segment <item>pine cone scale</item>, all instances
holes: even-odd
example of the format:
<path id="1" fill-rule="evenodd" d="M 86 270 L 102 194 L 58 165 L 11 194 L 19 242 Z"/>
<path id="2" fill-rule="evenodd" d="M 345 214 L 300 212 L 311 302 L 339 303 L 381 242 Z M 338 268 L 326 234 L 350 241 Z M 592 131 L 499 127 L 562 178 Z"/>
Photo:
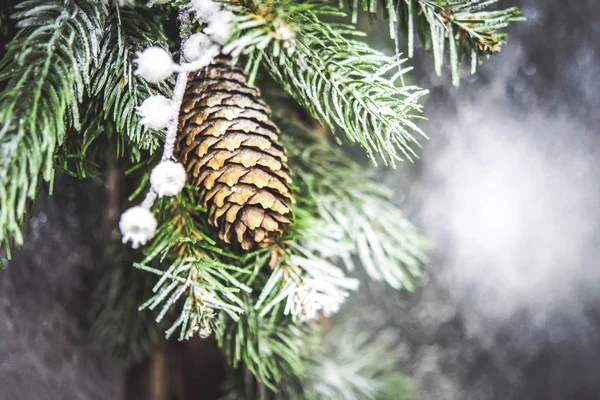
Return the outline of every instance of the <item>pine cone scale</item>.
<path id="1" fill-rule="evenodd" d="M 286 216 L 292 215 L 290 205 L 294 200 L 290 186 L 291 180 L 285 150 L 278 142 L 279 130 L 270 118 L 270 109 L 260 97 L 260 90 L 248 85 L 246 76 L 241 69 L 221 59 L 191 79 L 186 90 L 180 118 L 180 132 L 178 143 L 181 161 L 186 167 L 190 182 L 199 188 L 200 205 L 208 210 L 208 223 L 217 228 L 221 239 L 229 243 L 237 242 L 246 250 L 256 245 L 263 247 L 272 244 L 278 239 L 291 222 Z"/>
<path id="2" fill-rule="evenodd" d="M 260 122 L 247 119 L 241 119 L 233 121 L 225 119 L 212 119 L 203 124 L 190 124 L 183 127 L 187 130 L 196 130 L 195 134 L 187 140 L 193 140 L 199 135 L 203 135 L 205 134 L 216 137 L 220 137 L 227 132 L 233 131 L 247 133 L 264 137 L 274 143 L 278 140 L 278 131 L 275 125 L 270 126 Z"/>

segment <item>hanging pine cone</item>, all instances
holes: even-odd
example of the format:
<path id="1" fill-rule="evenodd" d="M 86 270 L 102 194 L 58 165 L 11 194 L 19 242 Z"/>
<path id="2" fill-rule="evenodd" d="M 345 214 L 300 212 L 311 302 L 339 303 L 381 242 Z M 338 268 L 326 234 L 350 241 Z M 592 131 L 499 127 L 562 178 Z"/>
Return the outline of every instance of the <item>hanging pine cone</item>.
<path id="1" fill-rule="evenodd" d="M 284 148 L 278 142 L 279 128 L 270 120 L 270 109 L 261 99 L 259 89 L 249 85 L 242 69 L 233 65 L 225 58 L 218 58 L 207 68 L 200 71 L 189 81 L 183 101 L 179 123 L 178 148 L 181 162 L 185 165 L 190 183 L 200 188 L 200 205 L 208 210 L 209 223 L 218 229 L 220 238 L 228 243 L 236 241 L 246 250 L 257 244 L 261 247 L 273 244 L 291 222 L 285 216 L 291 213 L 290 203 L 294 201 L 290 187 L 291 180 Z"/>

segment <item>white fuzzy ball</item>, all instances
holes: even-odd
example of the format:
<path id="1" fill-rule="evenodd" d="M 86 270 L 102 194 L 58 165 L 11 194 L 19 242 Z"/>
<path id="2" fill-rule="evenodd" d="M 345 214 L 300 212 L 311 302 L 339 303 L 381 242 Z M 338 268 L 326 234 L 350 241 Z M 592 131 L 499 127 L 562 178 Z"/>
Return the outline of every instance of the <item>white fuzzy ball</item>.
<path id="1" fill-rule="evenodd" d="M 141 124 L 148 128 L 159 130 L 164 129 L 173 118 L 175 113 L 172 104 L 171 100 L 161 95 L 154 95 L 149 97 L 137 108 L 137 112 L 141 119 Z"/>
<path id="2" fill-rule="evenodd" d="M 183 54 L 185 58 L 188 62 L 193 62 L 200 58 L 200 56 L 210 50 L 214 45 L 212 39 L 204 33 L 196 33 L 188 38 L 183 45 Z"/>
<path id="3" fill-rule="evenodd" d="M 232 34 L 232 29 L 231 22 L 234 18 L 234 14 L 229 11 L 220 11 L 212 17 L 209 23 L 204 30 L 205 33 L 210 36 L 213 41 L 220 44 L 223 44 L 229 40 Z"/>
<path id="4" fill-rule="evenodd" d="M 157 222 L 153 214 L 147 209 L 139 206 L 135 206 L 125 211 L 121 216 L 119 225 L 123 238 L 122 237 L 123 244 L 130 240 L 133 248 L 138 248 L 140 244 L 143 245 L 154 236 L 157 228 Z"/>
<path id="5" fill-rule="evenodd" d="M 196 19 L 201 22 L 206 23 L 210 21 L 214 15 L 220 11 L 220 5 L 211 0 L 192 0 L 189 4 L 190 9 L 194 12 Z"/>
<path id="6" fill-rule="evenodd" d="M 146 48 L 142 51 L 137 53 L 137 58 L 134 60 L 138 65 L 135 73 L 140 76 L 148 82 L 153 83 L 158 83 L 168 78 L 174 71 L 175 65 L 169 52 L 158 46 L 154 46 Z"/>
<path id="7" fill-rule="evenodd" d="M 168 197 L 178 195 L 185 185 L 186 179 L 186 172 L 184 166 L 180 163 L 169 161 L 163 161 L 152 170 L 150 177 L 151 188 L 156 192 L 159 197 L 168 196 Z"/>

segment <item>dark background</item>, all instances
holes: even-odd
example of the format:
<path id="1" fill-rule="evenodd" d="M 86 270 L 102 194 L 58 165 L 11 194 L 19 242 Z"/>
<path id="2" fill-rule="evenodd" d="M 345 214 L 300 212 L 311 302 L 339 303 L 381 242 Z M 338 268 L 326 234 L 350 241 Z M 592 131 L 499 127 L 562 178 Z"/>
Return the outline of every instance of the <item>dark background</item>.
<path id="1" fill-rule="evenodd" d="M 501 6 L 519 5 L 529 20 L 510 27 L 509 44 L 473 77 L 465 76 L 459 89 L 450 86 L 449 70 L 440 78 L 433 74 L 432 59 L 420 56 L 414 61 L 419 85 L 431 89 L 424 128 L 430 135 L 421 160 L 387 180 L 398 188 L 397 201 L 435 242 L 430 268 L 417 292 L 400 294 L 374 285 L 361 295 L 377 312 L 364 322 L 391 327 L 398 332 L 397 348 L 403 353 L 399 367 L 415 379 L 420 399 L 600 399 L 600 378 L 599 211 L 598 124 L 600 120 L 600 4 L 592 0 L 504 1 Z M 106 262 L 105 248 L 110 236 L 114 205 L 104 188 L 59 177 L 52 197 L 40 200 L 26 230 L 25 246 L 15 252 L 7 270 L 0 272 L 0 399 L 87 399 L 130 398 L 159 399 L 214 398 L 222 372 L 218 356 L 201 343 L 164 345 L 153 357 L 126 371 L 91 347 L 87 332 L 87 300 L 95 283 L 95 270 Z"/>

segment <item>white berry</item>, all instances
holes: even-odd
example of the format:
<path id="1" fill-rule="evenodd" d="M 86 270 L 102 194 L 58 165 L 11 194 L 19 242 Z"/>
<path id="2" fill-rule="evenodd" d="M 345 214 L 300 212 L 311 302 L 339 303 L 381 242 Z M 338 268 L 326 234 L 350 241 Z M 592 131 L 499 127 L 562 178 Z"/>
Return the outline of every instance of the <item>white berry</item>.
<path id="1" fill-rule="evenodd" d="M 194 12 L 196 19 L 204 23 L 209 22 L 215 14 L 217 14 L 220 10 L 220 5 L 216 3 L 211 0 L 192 0 L 189 4 L 190 9 Z"/>
<path id="2" fill-rule="evenodd" d="M 173 118 L 175 113 L 172 104 L 171 100 L 161 95 L 154 95 L 149 97 L 137 108 L 137 112 L 141 119 L 140 123 L 148 128 L 159 130 L 164 129 Z"/>
<path id="3" fill-rule="evenodd" d="M 153 83 L 158 83 L 168 78 L 175 71 L 175 65 L 169 52 L 158 46 L 154 46 L 146 48 L 142 51 L 137 53 L 137 57 L 135 61 L 138 65 L 135 73 L 140 76 L 148 82 Z"/>
<path id="4" fill-rule="evenodd" d="M 183 45 L 183 53 L 185 58 L 188 62 L 192 62 L 198 59 L 203 54 L 210 50 L 214 46 L 213 42 L 210 37 L 203 33 L 196 33 L 188 38 Z"/>
<path id="5" fill-rule="evenodd" d="M 150 181 L 152 188 L 157 194 L 159 197 L 168 196 L 168 197 L 178 195 L 185 185 L 186 179 L 186 172 L 184 166 L 180 163 L 169 161 L 163 161 L 152 170 L 150 177 Z"/>
<path id="6" fill-rule="evenodd" d="M 209 23 L 204 30 L 205 33 L 210 36 L 213 41 L 220 44 L 223 44 L 228 41 L 232 34 L 232 27 L 230 23 L 234 18 L 234 14 L 229 11 L 220 11 L 212 17 Z"/>
<path id="7" fill-rule="evenodd" d="M 124 244 L 130 240 L 133 248 L 138 248 L 140 244 L 145 245 L 155 234 L 157 227 L 157 222 L 153 214 L 147 209 L 139 206 L 135 206 L 125 211 L 121 216 L 119 226 L 123 237 L 122 240 Z"/>

